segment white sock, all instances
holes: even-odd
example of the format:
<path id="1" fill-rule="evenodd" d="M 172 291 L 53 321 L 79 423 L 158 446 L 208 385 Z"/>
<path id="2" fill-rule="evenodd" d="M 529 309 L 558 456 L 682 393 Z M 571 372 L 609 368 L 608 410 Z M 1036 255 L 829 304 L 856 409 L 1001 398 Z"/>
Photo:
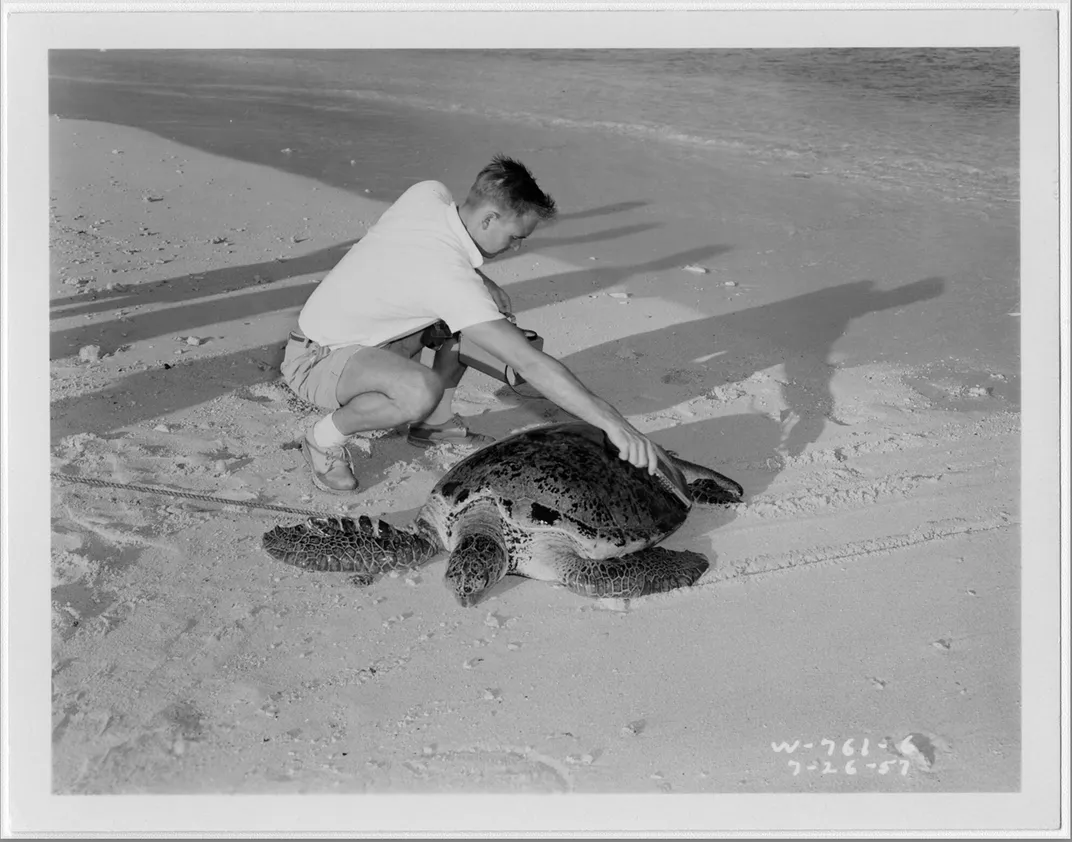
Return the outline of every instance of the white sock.
<path id="1" fill-rule="evenodd" d="M 432 414 L 425 419 L 422 423 L 428 425 L 434 425 L 441 424 L 450 420 L 453 416 L 452 405 L 455 389 L 453 388 L 445 388 L 441 400 Z"/>
<path id="2" fill-rule="evenodd" d="M 333 413 L 327 415 L 314 425 L 312 432 L 312 437 L 314 442 L 317 446 L 322 448 L 335 447 L 343 444 L 350 437 L 338 430 L 333 420 Z"/>

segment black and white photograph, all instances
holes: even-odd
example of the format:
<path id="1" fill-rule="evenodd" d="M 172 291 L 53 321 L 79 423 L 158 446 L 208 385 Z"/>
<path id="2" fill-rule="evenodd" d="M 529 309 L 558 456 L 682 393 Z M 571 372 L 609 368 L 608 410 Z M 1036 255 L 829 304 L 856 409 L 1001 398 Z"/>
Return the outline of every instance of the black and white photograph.
<path id="1" fill-rule="evenodd" d="M 45 720 L 35 761 L 61 831 L 83 809 L 93 830 L 652 832 L 862 828 L 1058 829 L 1062 662 L 1054 639 L 1062 606 L 1058 416 L 1059 235 L 1057 86 L 1039 99 L 1028 81 L 1057 76 L 1056 11 L 984 11 L 839 13 L 840 31 L 803 12 L 549 12 L 549 21 L 508 12 L 383 12 L 249 11 L 61 13 L 26 65 L 37 94 L 4 93 L 8 134 L 36 113 L 35 164 L 7 142 L 4 239 L 26 271 L 4 270 L 6 662 L 32 638 L 35 714 Z M 528 805 L 492 820 L 434 796 L 480 796 Z M 701 805 L 744 795 L 771 798 L 739 820 Z M 184 798 L 207 796 L 230 818 L 204 826 Z M 35 381 L 34 415 L 21 415 L 18 378 Z M 951 796 L 952 817 L 941 817 L 919 796 Z M 9 703 L 4 729 L 17 741 L 23 725 Z M 15 787 L 21 767 L 8 755 L 5 788 Z M 18 589 L 28 565 L 41 588 Z"/>

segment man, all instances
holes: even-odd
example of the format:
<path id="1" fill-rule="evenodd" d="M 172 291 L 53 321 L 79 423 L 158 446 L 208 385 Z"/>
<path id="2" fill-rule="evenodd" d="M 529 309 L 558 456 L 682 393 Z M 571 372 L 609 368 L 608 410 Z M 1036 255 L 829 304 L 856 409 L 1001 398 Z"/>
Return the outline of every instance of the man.
<path id="1" fill-rule="evenodd" d="M 425 447 L 441 442 L 491 443 L 492 438 L 471 432 L 451 408 L 454 391 L 467 369 L 458 356 L 460 334 L 515 369 L 530 384 L 563 409 L 605 431 L 623 459 L 654 474 L 657 462 L 656 447 L 607 403 L 590 392 L 561 363 L 532 346 L 512 322 L 509 297 L 478 269 L 485 261 L 519 247 L 541 221 L 555 216 L 555 202 L 540 189 L 524 164 L 499 155 L 478 176 L 460 208 L 442 183 L 427 180 L 410 187 L 318 285 L 298 316 L 299 331 L 291 334 L 281 371 L 287 383 L 304 399 L 330 410 L 308 433 L 301 447 L 318 489 L 336 493 L 351 492 L 359 486 L 342 444 L 354 433 L 409 424 L 408 442 Z M 436 349 L 431 369 L 418 360 L 423 346 Z"/>

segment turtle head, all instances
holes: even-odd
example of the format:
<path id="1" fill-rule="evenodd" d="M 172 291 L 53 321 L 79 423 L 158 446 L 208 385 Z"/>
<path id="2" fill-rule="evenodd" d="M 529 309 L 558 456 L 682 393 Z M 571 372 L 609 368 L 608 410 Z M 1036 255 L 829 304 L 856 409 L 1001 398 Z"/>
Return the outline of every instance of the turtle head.
<path id="1" fill-rule="evenodd" d="M 505 547 L 491 536 L 477 533 L 464 536 L 449 558 L 445 576 L 448 585 L 461 605 L 471 607 L 480 602 L 488 590 L 500 581 L 509 571 L 509 558 Z"/>

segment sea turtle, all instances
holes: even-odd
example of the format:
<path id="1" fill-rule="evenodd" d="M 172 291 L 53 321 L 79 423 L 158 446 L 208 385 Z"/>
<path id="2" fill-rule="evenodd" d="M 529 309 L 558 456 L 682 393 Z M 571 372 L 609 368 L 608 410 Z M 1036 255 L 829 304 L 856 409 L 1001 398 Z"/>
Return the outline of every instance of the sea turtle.
<path id="1" fill-rule="evenodd" d="M 707 558 L 695 552 L 673 551 L 655 546 L 684 523 L 693 503 L 724 504 L 741 501 L 742 486 L 718 473 L 660 450 L 659 470 L 654 476 L 622 459 L 601 430 L 582 422 L 566 422 L 522 431 L 485 447 L 460 461 L 435 485 L 409 530 L 368 518 L 316 517 L 298 525 L 277 527 L 264 534 L 263 546 L 272 557 L 309 570 L 357 572 L 360 584 L 392 568 L 418 566 L 445 549 L 450 553 L 445 578 L 462 605 L 474 605 L 507 574 L 560 583 L 575 592 L 592 597 L 634 597 L 693 584 L 708 568 Z"/>

